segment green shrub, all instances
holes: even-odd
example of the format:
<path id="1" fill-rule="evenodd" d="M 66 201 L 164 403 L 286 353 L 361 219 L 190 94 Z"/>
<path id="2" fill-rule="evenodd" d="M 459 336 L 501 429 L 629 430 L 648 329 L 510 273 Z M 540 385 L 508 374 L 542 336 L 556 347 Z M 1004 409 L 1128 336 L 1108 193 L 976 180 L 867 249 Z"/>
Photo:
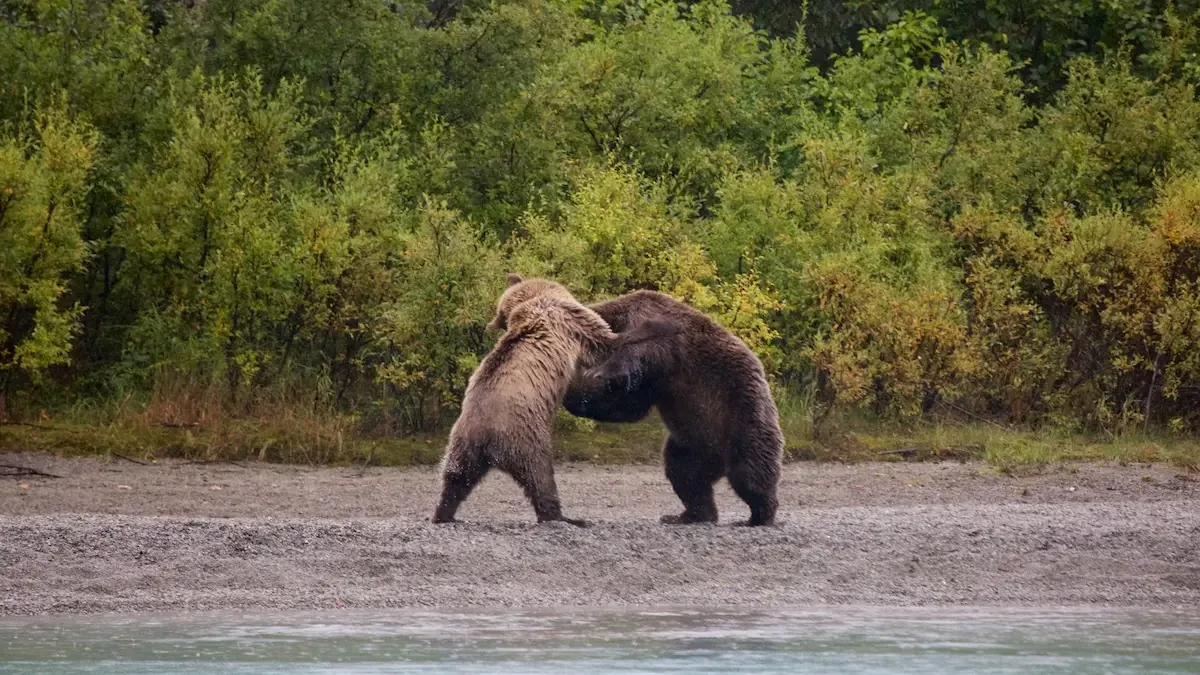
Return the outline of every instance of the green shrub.
<path id="1" fill-rule="evenodd" d="M 88 247 L 82 236 L 85 216 L 83 208 L 99 138 L 92 127 L 71 120 L 60 105 L 50 105 L 27 122 L 12 119 L 0 129 L 0 338 L 0 396 L 31 378 L 39 378 L 49 367 L 68 362 L 82 309 L 67 291 L 70 278 L 84 267 Z"/>
<path id="2" fill-rule="evenodd" d="M 709 313 L 761 355 L 782 400 L 803 401 L 803 416 L 813 420 L 833 409 L 910 420 L 948 410 L 1008 422 L 1086 427 L 1115 435 L 1161 423 L 1182 434 L 1196 430 L 1200 389 L 1200 115 L 1196 6 L 1134 3 L 1020 5 L 808 3 L 791 16 L 776 3 L 703 1 L 465 3 L 452 19 L 414 1 L 149 3 L 41 0 L 0 5 L 0 350 L 6 414 L 43 406 L 112 408 L 115 400 L 145 403 L 147 413 L 196 408 L 251 418 L 282 406 L 384 432 L 435 432 L 455 416 L 466 378 L 496 338 L 484 330 L 508 270 L 553 277 L 589 301 L 651 287 Z"/>

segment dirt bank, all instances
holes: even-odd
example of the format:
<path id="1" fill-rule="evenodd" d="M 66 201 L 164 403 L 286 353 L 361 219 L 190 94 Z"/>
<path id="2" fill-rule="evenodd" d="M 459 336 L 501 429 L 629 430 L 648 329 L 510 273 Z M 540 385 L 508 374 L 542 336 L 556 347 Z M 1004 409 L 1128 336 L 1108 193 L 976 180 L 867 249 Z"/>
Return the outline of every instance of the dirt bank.
<path id="1" fill-rule="evenodd" d="M 151 466 L 34 455 L 0 455 L 0 464 L 30 465 L 63 478 L 0 478 L 0 614 L 223 609 L 356 607 L 862 603 L 890 605 L 947 604 L 1200 606 L 1200 483 L 1168 467 L 1085 466 L 1038 476 L 1011 477 L 960 464 L 791 465 L 785 470 L 780 527 L 754 530 L 729 526 L 669 527 L 656 523 L 659 515 L 679 508 L 658 467 L 561 466 L 558 479 L 568 515 L 594 520 L 595 527 L 536 526 L 514 483 L 500 474 L 489 478 L 463 507 L 465 524 L 435 527 L 425 522 L 437 490 L 437 475 L 429 469 L 309 469 L 286 466 L 164 463 Z M 719 497 L 724 522 L 745 517 L 745 507 L 722 485 Z"/>

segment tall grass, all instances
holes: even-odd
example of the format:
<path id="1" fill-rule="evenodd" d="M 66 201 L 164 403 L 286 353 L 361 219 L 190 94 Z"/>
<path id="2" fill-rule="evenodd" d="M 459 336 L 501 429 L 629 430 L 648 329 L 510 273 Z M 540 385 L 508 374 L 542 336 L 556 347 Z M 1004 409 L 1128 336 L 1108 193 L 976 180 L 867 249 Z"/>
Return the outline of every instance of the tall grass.
<path id="1" fill-rule="evenodd" d="M 127 396 L 107 404 L 81 404 L 53 415 L 38 416 L 38 422 L 0 424 L 0 452 L 33 451 L 69 455 L 123 456 L 146 461 L 171 458 L 199 462 L 248 460 L 307 465 L 369 465 L 392 466 L 432 465 L 440 460 L 448 429 L 398 437 L 375 424 L 365 424 L 358 416 L 300 399 L 262 398 L 232 406 L 217 392 L 174 384 L 158 387 L 148 399 Z M 976 419 L 959 417 L 947 409 L 916 421 L 888 421 L 852 409 L 823 412 L 812 396 L 784 390 L 776 395 L 785 437 L 787 461 L 880 462 L 919 461 L 974 461 L 1008 473 L 1041 471 L 1072 462 L 1167 463 L 1189 471 L 1200 471 L 1200 442 L 1188 436 L 1157 429 L 1105 436 L 1055 429 L 1010 429 Z M 599 424 L 560 413 L 553 442 L 557 460 L 605 464 L 658 463 L 666 432 L 656 414 L 634 425 Z"/>

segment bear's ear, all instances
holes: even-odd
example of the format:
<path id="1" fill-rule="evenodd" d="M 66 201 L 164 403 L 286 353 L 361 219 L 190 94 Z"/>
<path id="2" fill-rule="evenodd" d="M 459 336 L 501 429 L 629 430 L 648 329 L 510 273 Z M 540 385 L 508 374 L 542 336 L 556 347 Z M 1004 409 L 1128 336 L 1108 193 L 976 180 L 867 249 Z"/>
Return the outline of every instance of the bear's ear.
<path id="1" fill-rule="evenodd" d="M 506 278 L 508 286 L 513 286 L 518 284 L 523 281 L 522 277 L 517 274 L 513 273 L 509 273 Z"/>

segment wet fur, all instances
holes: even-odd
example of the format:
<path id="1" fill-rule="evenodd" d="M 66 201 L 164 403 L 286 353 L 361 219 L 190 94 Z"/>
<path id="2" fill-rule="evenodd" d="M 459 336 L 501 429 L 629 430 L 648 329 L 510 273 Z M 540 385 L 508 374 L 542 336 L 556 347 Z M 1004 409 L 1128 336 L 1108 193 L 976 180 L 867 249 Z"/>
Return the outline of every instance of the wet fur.
<path id="1" fill-rule="evenodd" d="M 663 448 L 665 473 L 685 508 L 682 514 L 663 516 L 664 523 L 716 522 L 718 517 L 712 485 L 724 476 L 752 512 L 748 525 L 772 525 L 777 511 L 777 491 L 784 442 L 777 410 L 760 361 L 740 340 L 700 312 L 659 292 L 641 291 L 590 306 L 620 335 L 642 332 L 648 324 L 659 326 L 628 344 L 595 367 L 580 369 L 562 402 L 571 414 L 606 422 L 633 422 L 644 418 L 655 405 L 670 434 Z"/>
<path id="2" fill-rule="evenodd" d="M 561 285 L 542 279 L 523 280 L 510 274 L 510 285 L 498 303 L 497 314 L 489 326 L 507 330 L 470 378 L 459 417 L 451 431 L 442 464 L 443 490 L 432 520 L 437 523 L 452 522 L 459 506 L 491 468 L 509 473 L 523 489 L 540 521 L 565 521 L 582 527 L 586 522 L 566 518 L 562 512 L 552 466 L 551 433 L 555 412 L 574 374 L 581 367 L 595 365 L 623 343 L 637 339 L 639 332 L 619 339 L 595 312 L 579 303 Z M 645 334 L 656 329 L 652 323 Z"/>

